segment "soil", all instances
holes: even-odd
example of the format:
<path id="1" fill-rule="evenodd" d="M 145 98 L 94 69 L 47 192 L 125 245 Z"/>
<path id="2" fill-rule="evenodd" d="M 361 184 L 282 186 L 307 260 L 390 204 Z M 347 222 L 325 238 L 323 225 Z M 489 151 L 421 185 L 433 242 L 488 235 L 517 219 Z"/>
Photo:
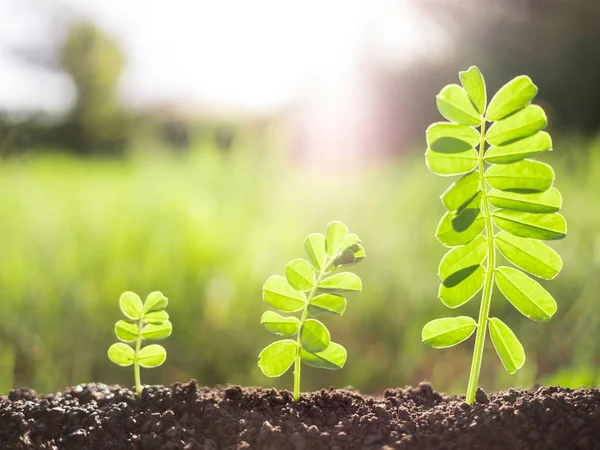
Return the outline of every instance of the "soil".
<path id="1" fill-rule="evenodd" d="M 429 384 L 421 383 L 418 387 L 386 390 L 380 399 L 361 396 L 357 391 L 329 389 L 303 395 L 299 404 L 294 403 L 290 392 L 271 389 L 231 387 L 210 389 L 198 386 L 194 380 L 186 384 L 175 383 L 169 387 L 156 386 L 145 388 L 140 398 L 126 388 L 98 384 L 79 385 L 55 394 L 40 395 L 29 389 L 12 390 L 8 397 L 0 396 L 0 449 L 167 449 L 208 449 L 212 450 L 263 449 L 285 450 L 356 449 L 600 449 L 600 390 L 542 387 L 532 390 L 514 390 L 486 395 L 481 389 L 472 408 L 459 397 L 447 396 L 434 392 Z"/>

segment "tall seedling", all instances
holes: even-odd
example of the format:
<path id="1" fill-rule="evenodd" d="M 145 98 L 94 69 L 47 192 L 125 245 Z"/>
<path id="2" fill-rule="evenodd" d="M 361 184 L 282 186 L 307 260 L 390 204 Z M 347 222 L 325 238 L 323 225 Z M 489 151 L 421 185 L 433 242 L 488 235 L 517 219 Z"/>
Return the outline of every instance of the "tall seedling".
<path id="1" fill-rule="evenodd" d="M 433 173 L 443 176 L 463 175 L 442 194 L 441 199 L 447 211 L 438 225 L 436 237 L 451 250 L 442 258 L 439 268 L 440 286 L 439 297 L 446 306 L 453 308 L 463 305 L 483 289 L 478 321 L 465 316 L 436 319 L 426 324 L 422 331 L 422 340 L 433 347 L 440 348 L 453 346 L 467 339 L 477 330 L 466 401 L 473 405 L 477 388 L 487 328 L 499 358 L 507 371 L 513 373 L 523 366 L 525 359 L 524 349 L 512 330 L 500 319 L 489 315 L 494 282 L 516 309 L 531 320 L 547 322 L 557 310 L 556 301 L 541 285 L 522 271 L 544 279 L 552 279 L 560 272 L 562 265 L 561 257 L 542 241 L 563 239 L 568 229 L 564 217 L 558 213 L 562 202 L 561 194 L 553 187 L 554 173 L 552 167 L 530 158 L 552 149 L 551 135 L 543 131 L 548 122 L 542 107 L 530 103 L 539 91 L 528 76 L 516 77 L 501 88 L 487 105 L 485 82 L 477 66 L 459 74 L 462 86 L 451 84 L 444 87 L 436 98 L 439 112 L 450 122 L 433 123 L 426 131 L 427 145 L 426 164 Z M 497 250 L 516 267 L 498 266 Z"/>
<path id="2" fill-rule="evenodd" d="M 285 276 L 272 276 L 263 285 L 263 298 L 266 303 L 280 311 L 288 313 L 299 312 L 300 318 L 293 316 L 284 316 L 272 311 L 267 311 L 262 315 L 261 322 L 269 332 L 288 338 L 270 344 L 260 352 L 258 364 L 264 374 L 270 377 L 280 377 L 294 364 L 294 398 L 297 403 L 300 395 L 301 362 L 314 367 L 332 370 L 341 369 L 346 362 L 347 352 L 343 346 L 330 340 L 330 333 L 323 323 L 313 317 L 324 315 L 342 315 L 346 308 L 345 292 L 360 291 L 362 287 L 361 280 L 356 274 L 348 272 L 336 272 L 336 269 L 357 263 L 365 257 L 365 252 L 357 235 L 348 232 L 347 226 L 335 220 L 328 225 L 326 235 L 315 233 L 306 238 L 304 244 L 309 260 L 295 259 L 286 266 Z"/>

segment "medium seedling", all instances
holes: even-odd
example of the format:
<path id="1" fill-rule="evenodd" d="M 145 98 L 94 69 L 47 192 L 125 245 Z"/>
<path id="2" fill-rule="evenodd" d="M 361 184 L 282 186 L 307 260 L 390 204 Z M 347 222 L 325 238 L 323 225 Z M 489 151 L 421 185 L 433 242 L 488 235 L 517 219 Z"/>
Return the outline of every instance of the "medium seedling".
<path id="1" fill-rule="evenodd" d="M 489 314 L 494 283 L 517 310 L 530 319 L 542 322 L 550 320 L 557 308 L 555 300 L 539 283 L 527 275 L 523 271 L 544 279 L 552 279 L 560 272 L 562 265 L 561 257 L 542 241 L 563 239 L 568 229 L 564 217 L 558 213 L 562 203 L 561 194 L 553 187 L 554 173 L 550 166 L 529 158 L 552 149 L 551 135 L 543 131 L 547 124 L 546 116 L 541 106 L 530 104 L 538 90 L 528 76 L 518 76 L 502 87 L 487 105 L 485 82 L 477 66 L 460 73 L 461 86 L 453 84 L 444 87 L 436 98 L 439 112 L 450 122 L 433 123 L 426 131 L 427 145 L 426 164 L 433 173 L 443 176 L 463 175 L 442 194 L 441 199 L 447 211 L 438 225 L 436 237 L 451 250 L 442 258 L 439 268 L 440 286 L 439 297 L 446 306 L 453 308 L 463 305 L 483 289 L 478 321 L 465 316 L 436 319 L 426 324 L 422 331 L 422 340 L 433 347 L 440 348 L 453 346 L 467 339 L 477 330 L 466 400 L 470 405 L 474 403 L 479 377 L 487 327 L 493 344 L 502 363 L 509 373 L 515 373 L 526 362 L 524 349 L 512 330 L 501 320 Z M 498 265 L 496 250 L 519 269 Z"/>
<path id="2" fill-rule="evenodd" d="M 294 316 L 284 316 L 272 311 L 267 311 L 262 315 L 261 322 L 269 332 L 288 338 L 270 344 L 260 352 L 258 364 L 264 374 L 270 377 L 280 377 L 294 364 L 294 398 L 297 403 L 300 395 L 301 362 L 314 367 L 332 370 L 341 369 L 346 362 L 347 352 L 343 346 L 330 340 L 330 333 L 323 323 L 313 317 L 326 314 L 341 315 L 345 312 L 346 304 L 345 292 L 360 291 L 362 287 L 361 279 L 355 274 L 348 272 L 339 272 L 335 273 L 336 269 L 357 263 L 365 258 L 365 251 L 357 235 L 350 233 L 345 225 L 335 220 L 329 224 L 325 235 L 317 233 L 309 235 L 304 242 L 309 261 L 297 258 L 286 265 L 285 276 L 271 276 L 263 286 L 263 298 L 265 302 L 277 309 L 287 313 L 300 312 L 300 319 Z"/>
<path id="3" fill-rule="evenodd" d="M 160 366 L 167 358 L 166 350 L 162 346 L 155 344 L 142 347 L 142 340 L 161 340 L 170 336 L 172 332 L 172 323 L 168 320 L 169 316 L 165 309 L 169 300 L 160 292 L 156 291 L 149 294 L 143 303 L 139 296 L 132 292 L 126 292 L 121 295 L 119 302 L 120 308 L 127 320 L 118 320 L 115 326 L 115 333 L 121 342 L 113 344 L 108 351 L 109 358 L 116 364 L 122 366 L 134 365 L 134 373 L 136 392 L 141 395 L 140 367 L 149 368 Z M 135 350 L 131 346 L 124 343 L 135 343 Z"/>

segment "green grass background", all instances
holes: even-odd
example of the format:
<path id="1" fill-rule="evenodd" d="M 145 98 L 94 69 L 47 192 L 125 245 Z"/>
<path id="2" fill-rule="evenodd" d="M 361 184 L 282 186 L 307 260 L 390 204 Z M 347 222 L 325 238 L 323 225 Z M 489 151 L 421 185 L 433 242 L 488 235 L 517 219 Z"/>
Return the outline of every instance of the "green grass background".
<path id="1" fill-rule="evenodd" d="M 421 343 L 420 330 L 428 320 L 453 314 L 477 315 L 478 297 L 457 311 L 447 310 L 437 298 L 437 267 L 445 248 L 433 236 L 444 210 L 438 198 L 452 180 L 429 174 L 421 154 L 356 166 L 309 167 L 275 150 L 256 152 L 239 144 L 226 156 L 208 145 L 201 145 L 185 157 L 133 157 L 123 161 L 83 160 L 57 155 L 11 159 L 0 164 L 0 393 L 25 384 L 43 393 L 90 381 L 133 385 L 132 368 L 119 368 L 108 360 L 106 350 L 115 340 L 113 325 L 120 317 L 117 298 L 127 289 L 144 295 L 158 289 L 171 299 L 168 308 L 175 329 L 165 344 L 169 358 L 161 368 L 142 371 L 142 382 L 166 384 L 193 378 L 206 385 L 231 383 L 292 388 L 292 371 L 277 380 L 264 377 L 256 365 L 259 350 L 275 339 L 258 322 L 267 305 L 261 300 L 261 286 L 271 274 L 282 274 L 287 261 L 304 256 L 303 239 L 309 232 L 323 232 L 329 220 L 342 220 L 363 239 L 368 258 L 355 268 L 363 280 L 364 292 L 350 299 L 345 316 L 325 318 L 334 340 L 343 344 L 350 354 L 345 369 L 335 372 L 306 368 L 302 374 L 302 390 L 351 385 L 366 393 L 380 394 L 383 389 L 428 380 L 439 390 L 465 393 L 474 338 L 452 349 L 434 350 Z M 480 384 L 488 390 L 539 384 L 600 385 L 600 142 L 587 143 L 575 138 L 559 141 L 554 152 L 539 158 L 554 165 L 568 223 L 568 239 L 551 244 L 564 258 L 564 270 L 555 280 L 542 283 L 558 301 L 558 312 L 549 324 L 534 323 L 521 315 L 495 290 L 491 311 L 509 324 L 524 344 L 528 358 L 524 368 L 512 377 L 504 372 L 488 339 Z"/>

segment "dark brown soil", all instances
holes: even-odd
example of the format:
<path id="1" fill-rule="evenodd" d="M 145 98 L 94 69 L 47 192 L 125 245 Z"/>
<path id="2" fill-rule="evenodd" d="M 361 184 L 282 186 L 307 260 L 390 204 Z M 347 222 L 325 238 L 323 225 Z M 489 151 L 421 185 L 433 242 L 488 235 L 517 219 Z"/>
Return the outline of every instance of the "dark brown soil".
<path id="1" fill-rule="evenodd" d="M 303 395 L 298 405 L 294 403 L 289 392 L 270 389 L 232 387 L 217 389 L 201 388 L 193 381 L 186 384 L 176 383 L 169 387 L 148 387 L 138 399 L 129 389 L 99 384 L 80 385 L 55 394 L 41 396 L 28 389 L 12 390 L 8 397 L 0 396 L 0 448 L 5 449 L 204 449 L 272 449 L 276 450 L 363 449 L 511 449 L 600 449 L 600 389 L 574 390 L 553 387 L 544 387 L 529 391 L 510 390 L 488 396 L 479 390 L 476 406 L 470 407 L 459 398 L 437 394 L 425 382 L 414 388 L 386 390 L 382 399 L 364 397 L 352 390 L 327 390 Z"/>

